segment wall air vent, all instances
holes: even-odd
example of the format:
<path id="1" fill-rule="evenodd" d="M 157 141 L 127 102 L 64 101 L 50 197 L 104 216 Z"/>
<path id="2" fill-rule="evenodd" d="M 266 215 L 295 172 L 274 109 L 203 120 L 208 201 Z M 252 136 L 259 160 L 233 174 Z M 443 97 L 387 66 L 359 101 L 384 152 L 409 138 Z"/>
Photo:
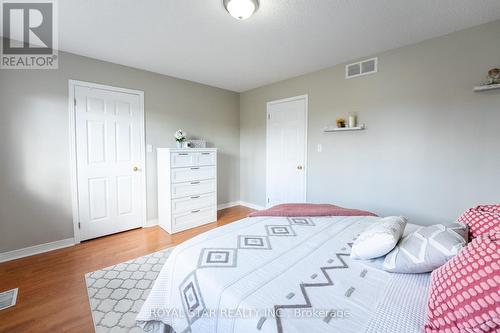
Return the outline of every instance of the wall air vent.
<path id="1" fill-rule="evenodd" d="M 346 65 L 346 79 L 372 74 L 377 72 L 378 70 L 378 58 L 372 58 L 363 61 Z"/>
<path id="2" fill-rule="evenodd" d="M 2 310 L 15 305 L 16 304 L 18 289 L 17 288 L 3 292 L 0 293 L 0 310 Z"/>

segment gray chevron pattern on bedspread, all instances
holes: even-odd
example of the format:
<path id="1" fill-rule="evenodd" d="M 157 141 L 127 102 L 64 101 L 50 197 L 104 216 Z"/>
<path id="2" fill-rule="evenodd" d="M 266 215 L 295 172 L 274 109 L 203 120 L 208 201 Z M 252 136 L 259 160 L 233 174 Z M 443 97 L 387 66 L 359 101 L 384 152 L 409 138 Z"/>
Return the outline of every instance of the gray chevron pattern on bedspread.
<path id="1" fill-rule="evenodd" d="M 302 332 L 362 332 L 367 326 L 391 279 L 391 274 L 349 259 L 350 246 L 362 230 L 375 221 L 377 217 L 260 217 L 245 219 L 198 236 L 178 246 L 167 261 L 137 319 L 145 330 L 159 331 L 160 326 L 170 327 L 179 333 L 190 332 L 194 333 L 259 332 L 285 333 Z"/>

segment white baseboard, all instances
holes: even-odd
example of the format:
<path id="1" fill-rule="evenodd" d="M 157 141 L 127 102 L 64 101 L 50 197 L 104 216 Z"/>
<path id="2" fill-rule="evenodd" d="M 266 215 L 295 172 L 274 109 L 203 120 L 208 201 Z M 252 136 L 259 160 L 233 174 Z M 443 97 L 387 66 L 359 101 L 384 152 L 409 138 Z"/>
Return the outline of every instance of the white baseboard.
<path id="1" fill-rule="evenodd" d="M 0 253 L 0 262 L 4 262 L 25 257 L 46 252 L 67 247 L 74 245 L 75 243 L 73 238 L 69 238 L 67 239 L 61 240 L 49 243 L 37 245 L 20 249 L 2 253 Z"/>
<path id="2" fill-rule="evenodd" d="M 244 206 L 249 208 L 257 210 L 261 210 L 265 209 L 265 207 L 258 205 L 242 201 L 234 201 L 224 204 L 222 204 L 218 205 L 218 210 L 219 210 L 240 205 L 240 206 Z"/>
<path id="3" fill-rule="evenodd" d="M 158 224 L 158 219 L 151 219 L 153 220 L 148 220 L 144 226 L 144 228 L 153 227 L 158 225 L 159 223 Z"/>
<path id="4" fill-rule="evenodd" d="M 236 206 L 240 205 L 240 201 L 232 201 L 234 202 L 230 202 L 221 204 L 220 203 L 217 207 L 218 210 L 220 210 Z"/>
<path id="5" fill-rule="evenodd" d="M 262 210 L 266 209 L 266 207 L 250 203 L 242 201 L 241 202 L 240 200 L 239 205 L 247 207 L 253 209 L 258 210 Z"/>
<path id="6" fill-rule="evenodd" d="M 75 244 L 73 237 L 67 239 L 61 240 L 49 243 L 37 245 L 20 249 L 2 253 L 0 253 L 0 263 L 25 257 L 46 252 L 71 246 Z M 254 209 L 259 210 L 265 209 L 265 207 L 258 205 L 242 201 L 234 201 L 218 205 L 218 210 L 236 206 L 240 205 L 243 206 Z M 152 227 L 158 225 L 158 219 L 147 220 L 145 227 Z"/>

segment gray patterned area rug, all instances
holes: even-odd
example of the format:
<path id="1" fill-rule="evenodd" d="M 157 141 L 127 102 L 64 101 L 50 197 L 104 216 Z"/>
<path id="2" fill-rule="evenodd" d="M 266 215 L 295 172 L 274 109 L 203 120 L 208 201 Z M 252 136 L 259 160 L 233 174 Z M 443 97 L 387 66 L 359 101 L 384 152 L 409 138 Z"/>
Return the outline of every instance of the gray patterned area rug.
<path id="1" fill-rule="evenodd" d="M 113 332 L 143 332 L 143 330 L 135 324 L 135 319 L 150 291 L 161 269 L 174 247 L 171 247 L 152 254 L 135 259 L 93 272 L 85 274 L 87 289 L 96 333 Z"/>

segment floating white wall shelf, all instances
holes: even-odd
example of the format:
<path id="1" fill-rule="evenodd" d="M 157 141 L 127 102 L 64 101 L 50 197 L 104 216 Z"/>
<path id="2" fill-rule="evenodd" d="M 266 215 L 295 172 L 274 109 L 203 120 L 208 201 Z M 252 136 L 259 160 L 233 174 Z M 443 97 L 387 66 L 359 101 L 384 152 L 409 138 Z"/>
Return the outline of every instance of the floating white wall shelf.
<path id="1" fill-rule="evenodd" d="M 365 128 L 365 124 L 361 124 L 360 126 L 354 127 L 349 127 L 339 128 L 335 126 L 331 125 L 332 126 L 327 126 L 322 130 L 325 132 L 336 132 L 353 131 L 357 131 L 364 130 Z"/>
<path id="2" fill-rule="evenodd" d="M 478 86 L 474 87 L 474 91 L 476 92 L 487 91 L 496 89 L 500 89 L 500 84 L 490 84 L 492 85 L 488 85 Z"/>

